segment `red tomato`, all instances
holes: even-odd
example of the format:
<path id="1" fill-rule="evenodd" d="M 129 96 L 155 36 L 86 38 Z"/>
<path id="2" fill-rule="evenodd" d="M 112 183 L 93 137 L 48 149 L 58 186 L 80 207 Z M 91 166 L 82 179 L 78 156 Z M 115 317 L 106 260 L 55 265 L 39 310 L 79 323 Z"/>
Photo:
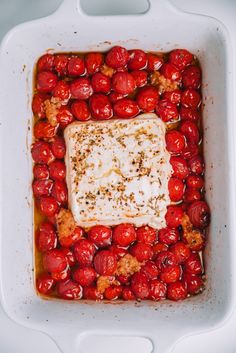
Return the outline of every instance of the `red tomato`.
<path id="1" fill-rule="evenodd" d="M 131 300 L 135 300 L 135 297 L 130 287 L 124 287 L 122 293 L 122 298 L 126 301 Z"/>
<path id="2" fill-rule="evenodd" d="M 105 120 L 110 119 L 113 115 L 112 105 L 111 104 L 107 96 L 102 94 L 95 94 L 90 98 L 89 103 L 90 108 L 92 117 L 93 117 L 98 120 Z"/>
<path id="3" fill-rule="evenodd" d="M 180 225 L 181 225 L 182 220 L 183 216 L 183 210 L 181 206 L 168 206 L 166 215 L 165 216 L 166 221 L 167 225 L 168 226 L 172 228 L 176 228 Z"/>
<path id="4" fill-rule="evenodd" d="M 182 70 L 193 61 L 193 54 L 192 54 L 185 49 L 176 49 L 172 51 L 171 52 L 169 56 L 169 62 L 175 66 L 180 70 Z"/>
<path id="5" fill-rule="evenodd" d="M 65 236 L 60 236 L 59 241 L 61 246 L 64 247 L 68 248 L 74 246 L 84 235 L 84 231 L 81 227 L 77 226 L 72 234 L 69 234 Z"/>
<path id="6" fill-rule="evenodd" d="M 128 69 L 131 70 L 141 70 L 145 68 L 147 64 L 147 55 L 144 51 L 137 49 L 133 49 L 135 50 L 129 50 L 129 54 Z"/>
<path id="7" fill-rule="evenodd" d="M 97 273 L 104 276 L 109 276 L 114 274 L 116 270 L 117 264 L 116 256 L 115 255 L 112 251 L 108 250 L 102 250 L 97 252 L 94 258 L 94 266 Z"/>
<path id="8" fill-rule="evenodd" d="M 112 232 L 111 228 L 101 225 L 96 225 L 91 228 L 90 229 L 88 233 L 88 239 L 92 241 L 97 247 L 105 247 L 110 245 L 111 243 L 112 236 Z"/>
<path id="9" fill-rule="evenodd" d="M 113 244 L 109 247 L 109 251 L 110 249 L 115 255 L 117 259 L 118 260 L 127 254 L 128 254 L 128 251 L 125 249 L 114 244 Z"/>
<path id="10" fill-rule="evenodd" d="M 60 55 L 55 55 L 54 64 L 55 70 L 58 74 L 60 76 L 64 76 L 68 74 L 67 68 L 68 64 L 68 60 L 69 60 L 68 56 L 63 54 L 58 54 Z"/>
<path id="11" fill-rule="evenodd" d="M 50 163 L 49 168 L 50 177 L 55 180 L 64 180 L 66 175 L 66 170 L 65 163 L 63 161 L 59 160 L 54 160 L 54 161 Z"/>
<path id="12" fill-rule="evenodd" d="M 186 184 L 189 188 L 193 188 L 200 189 L 204 186 L 204 181 L 202 177 L 198 175 L 189 175 L 186 180 Z"/>
<path id="13" fill-rule="evenodd" d="M 147 61 L 148 59 L 147 66 L 147 70 L 150 71 L 155 71 L 159 70 L 162 65 L 164 62 L 162 58 L 150 53 L 147 53 Z"/>
<path id="14" fill-rule="evenodd" d="M 186 68 L 183 72 L 182 77 L 182 82 L 184 87 L 187 88 L 198 89 L 200 85 L 201 81 L 201 71 L 199 67 L 197 66 L 191 65 L 187 67 Z"/>
<path id="15" fill-rule="evenodd" d="M 51 146 L 52 152 L 55 158 L 61 159 L 65 157 L 66 149 L 65 142 L 63 138 L 64 137 L 56 136 L 55 136 L 51 143 Z"/>
<path id="16" fill-rule="evenodd" d="M 54 55 L 50 54 L 44 54 L 44 55 L 40 57 L 37 63 L 37 70 L 38 72 L 45 71 L 52 71 L 54 64 Z"/>
<path id="17" fill-rule="evenodd" d="M 184 150 L 185 144 L 185 138 L 181 132 L 174 130 L 170 130 L 172 131 L 167 131 L 165 138 L 166 140 L 166 147 L 169 152 L 177 154 L 182 152 Z"/>
<path id="18" fill-rule="evenodd" d="M 179 117 L 178 110 L 175 104 L 171 103 L 170 101 L 166 99 L 163 99 L 159 101 L 156 106 L 156 112 L 158 116 L 163 120 L 161 121 L 167 122 L 173 120 L 178 120 Z"/>
<path id="19" fill-rule="evenodd" d="M 157 243 L 153 245 L 154 257 L 154 259 L 156 259 L 158 254 L 161 252 L 168 250 L 168 245 L 161 243 Z"/>
<path id="20" fill-rule="evenodd" d="M 72 113 L 76 119 L 83 121 L 87 121 L 90 117 L 90 113 L 88 105 L 86 101 L 81 100 L 77 100 L 72 103 L 71 108 Z"/>
<path id="21" fill-rule="evenodd" d="M 34 178 L 38 180 L 48 179 L 49 177 L 49 170 L 47 165 L 43 164 L 35 164 L 33 170 Z"/>
<path id="22" fill-rule="evenodd" d="M 35 124 L 34 129 L 34 134 L 35 138 L 39 139 L 43 138 L 48 139 L 54 137 L 57 131 L 58 125 L 57 126 L 53 126 L 47 121 L 39 121 Z"/>
<path id="23" fill-rule="evenodd" d="M 68 205 L 67 204 L 68 199 L 68 195 L 67 186 L 65 182 L 61 180 L 55 180 L 55 181 L 52 187 L 51 191 L 51 195 L 55 198 L 58 203 L 64 206 Z"/>
<path id="24" fill-rule="evenodd" d="M 39 251 L 44 252 L 54 249 L 57 245 L 57 239 L 56 232 L 54 227 L 51 223 L 47 222 L 43 222 L 40 226 L 39 229 L 36 234 L 36 244 Z"/>
<path id="25" fill-rule="evenodd" d="M 57 115 L 57 120 L 61 127 L 64 128 L 71 123 L 74 119 L 72 114 L 70 110 L 67 106 L 61 106 Z"/>
<path id="26" fill-rule="evenodd" d="M 198 155 L 199 151 L 199 148 L 197 144 L 192 143 L 188 141 L 188 142 L 183 150 L 181 154 L 183 158 L 188 160 L 197 155 Z"/>
<path id="27" fill-rule="evenodd" d="M 127 50 L 125 48 L 118 46 L 113 46 L 107 54 L 105 60 L 106 64 L 111 67 L 115 69 L 120 68 L 124 66 L 128 63 L 129 58 L 129 54 Z"/>
<path id="28" fill-rule="evenodd" d="M 174 301 L 182 300 L 186 298 L 187 296 L 187 291 L 186 287 L 184 283 L 180 281 L 177 281 L 177 282 L 169 284 L 167 287 L 167 298 Z"/>
<path id="29" fill-rule="evenodd" d="M 96 278 L 96 274 L 95 270 L 91 267 L 87 267 L 83 268 L 78 268 L 74 271 L 73 276 L 74 281 L 78 283 L 82 286 L 87 286 L 85 287 L 92 285 Z"/>
<path id="30" fill-rule="evenodd" d="M 136 298 L 140 299 L 144 299 L 148 297 L 150 289 L 149 286 L 148 280 L 145 274 L 141 273 L 136 273 L 132 276 L 131 283 L 131 288 Z"/>
<path id="31" fill-rule="evenodd" d="M 197 155 L 198 156 L 195 156 L 188 161 L 188 165 L 191 172 L 196 174 L 201 175 L 204 171 L 204 164 L 203 160 L 201 156 Z"/>
<path id="32" fill-rule="evenodd" d="M 73 281 L 68 279 L 69 280 L 60 281 L 57 286 L 57 290 L 58 296 L 62 298 L 63 299 L 69 300 L 80 299 L 82 298 L 82 288 L 80 285 Z"/>
<path id="33" fill-rule="evenodd" d="M 59 98 L 64 101 L 68 101 L 70 98 L 71 97 L 70 88 L 67 82 L 66 82 L 62 80 L 60 81 L 58 81 L 54 89 L 53 90 L 52 95 L 55 97 Z"/>
<path id="34" fill-rule="evenodd" d="M 117 102 L 121 99 L 124 98 L 124 95 L 116 92 L 112 92 L 109 94 L 109 98 L 111 102 L 112 104 L 113 102 L 113 104 Z"/>
<path id="35" fill-rule="evenodd" d="M 114 74 L 112 78 L 112 86 L 113 90 L 121 94 L 125 94 L 124 95 L 132 93 L 136 87 L 135 85 L 135 81 L 133 77 L 130 73 L 126 72 L 118 72 Z"/>
<path id="36" fill-rule="evenodd" d="M 164 92 L 162 98 L 163 96 L 163 100 L 167 100 L 171 102 L 171 103 L 175 105 L 180 103 L 181 97 L 181 90 L 177 89 L 176 90 L 170 91 L 166 91 Z"/>
<path id="37" fill-rule="evenodd" d="M 119 298 L 121 296 L 122 292 L 122 286 L 118 285 L 117 286 L 113 286 L 106 288 L 105 293 L 104 291 L 104 295 L 107 300 L 115 300 Z"/>
<path id="38" fill-rule="evenodd" d="M 170 284 L 168 283 L 173 283 L 179 280 L 181 275 L 181 267 L 178 265 L 173 265 L 163 268 L 163 269 L 160 275 L 160 279 L 165 283 Z"/>
<path id="39" fill-rule="evenodd" d="M 84 299 L 91 300 L 102 300 L 103 298 L 103 297 L 102 293 L 99 292 L 96 287 L 90 286 L 88 287 L 84 287 L 83 291 L 83 295 Z"/>
<path id="40" fill-rule="evenodd" d="M 61 272 L 65 270 L 68 266 L 68 263 L 66 258 L 62 251 L 58 249 L 53 249 L 48 251 L 43 254 L 43 265 L 45 269 L 49 272 Z"/>
<path id="41" fill-rule="evenodd" d="M 191 254 L 188 258 L 184 263 L 184 268 L 186 272 L 194 275 L 198 275 L 202 273 L 202 267 L 200 258 L 198 253 L 191 253 Z"/>
<path id="42" fill-rule="evenodd" d="M 164 63 L 161 68 L 160 71 L 162 75 L 166 78 L 170 80 L 176 81 L 180 81 L 181 79 L 181 72 L 173 65 L 169 63 Z"/>
<path id="43" fill-rule="evenodd" d="M 163 228 L 158 231 L 158 240 L 162 243 L 169 245 L 175 244 L 179 239 L 179 232 L 176 228 L 172 228 L 166 227 L 167 228 Z"/>
<path id="44" fill-rule="evenodd" d="M 94 74 L 91 79 L 91 84 L 94 92 L 101 93 L 109 93 L 111 89 L 111 81 L 109 77 L 100 72 L 98 72 Z"/>
<path id="45" fill-rule="evenodd" d="M 37 141 L 32 145 L 31 154 L 32 152 L 32 157 L 35 162 L 39 164 L 47 164 L 53 160 L 53 155 L 50 146 L 47 142 L 41 141 Z"/>
<path id="46" fill-rule="evenodd" d="M 157 235 L 156 230 L 151 227 L 147 226 L 144 226 L 140 227 L 136 230 L 137 240 L 138 241 L 142 243 L 151 244 L 157 239 Z"/>
<path id="47" fill-rule="evenodd" d="M 32 108 L 33 114 L 39 118 L 45 118 L 45 116 L 44 101 L 48 98 L 47 95 L 40 94 L 36 93 L 37 94 L 34 94 L 32 102 Z"/>
<path id="48" fill-rule="evenodd" d="M 182 201 L 183 197 L 185 186 L 182 180 L 174 177 L 172 177 L 169 179 L 168 186 L 169 194 L 171 201 L 176 202 Z"/>
<path id="49" fill-rule="evenodd" d="M 148 76 L 147 72 L 142 70 L 143 71 L 135 70 L 137 71 L 132 71 L 131 74 L 133 76 L 135 83 L 136 87 L 142 87 L 146 85 L 147 83 Z"/>
<path id="50" fill-rule="evenodd" d="M 171 166 L 172 164 L 173 174 L 171 174 L 175 177 L 182 179 L 186 179 L 187 175 L 188 177 L 189 171 L 188 166 L 186 160 L 181 157 L 177 156 L 171 156 L 170 160 Z"/>
<path id="51" fill-rule="evenodd" d="M 147 261 L 141 268 L 140 272 L 145 274 L 149 280 L 156 279 L 159 273 L 159 270 L 156 265 L 155 262 L 151 261 Z"/>
<path id="52" fill-rule="evenodd" d="M 43 179 L 45 180 L 34 180 L 32 186 L 33 192 L 35 197 L 37 198 L 43 196 L 48 196 L 50 195 L 53 183 L 52 181 L 48 179 Z"/>
<path id="53" fill-rule="evenodd" d="M 163 250 L 165 251 L 162 251 L 157 254 L 155 262 L 158 269 L 161 271 L 165 268 L 171 266 L 176 265 L 177 263 L 177 259 L 175 256 L 175 254 L 167 250 Z"/>
<path id="54" fill-rule="evenodd" d="M 85 74 L 85 67 L 84 60 L 78 56 L 76 57 L 71 57 L 68 63 L 68 75 L 73 77 L 80 76 L 84 74 Z"/>
<path id="55" fill-rule="evenodd" d="M 103 63 L 103 56 L 101 53 L 95 52 L 97 53 L 88 53 L 85 57 L 85 64 L 87 71 L 88 74 L 91 75 L 98 71 Z"/>
<path id="56" fill-rule="evenodd" d="M 141 88 L 138 93 L 136 99 L 139 106 L 142 111 L 147 112 L 153 112 L 159 99 L 159 95 L 158 90 L 154 87 L 150 86 L 146 86 L 146 87 Z"/>
<path id="57" fill-rule="evenodd" d="M 117 280 L 122 284 L 126 284 L 125 285 L 129 284 L 130 280 L 130 276 L 121 275 L 117 275 L 119 276 L 116 276 Z"/>
<path id="58" fill-rule="evenodd" d="M 185 191 L 184 198 L 184 200 L 186 203 L 190 203 L 194 201 L 198 201 L 201 200 L 201 194 L 198 189 L 192 188 L 187 187 Z"/>
<path id="59" fill-rule="evenodd" d="M 191 108 L 187 108 L 183 106 L 182 105 L 179 112 L 181 120 L 189 120 L 195 122 L 199 121 L 200 117 L 200 112 Z"/>
<path id="60" fill-rule="evenodd" d="M 76 260 L 74 254 L 72 250 L 66 247 L 60 249 L 64 255 L 65 255 L 68 262 L 69 266 L 74 266 L 76 264 Z"/>
<path id="61" fill-rule="evenodd" d="M 194 109 L 197 109 L 201 102 L 201 97 L 199 93 L 196 90 L 192 89 L 186 89 L 186 90 L 182 92 L 181 99 L 181 104 L 186 107 Z"/>
<path id="62" fill-rule="evenodd" d="M 180 126 L 180 130 L 184 135 L 189 142 L 192 143 L 198 144 L 200 139 L 199 132 L 199 131 L 195 123 L 191 121 L 183 121 Z"/>
<path id="63" fill-rule="evenodd" d="M 166 295 L 166 291 L 167 289 L 166 284 L 157 279 L 154 279 L 149 282 L 150 287 L 149 296 L 148 298 L 152 300 L 157 301 L 164 299 L 165 299 Z"/>
<path id="64" fill-rule="evenodd" d="M 81 77 L 71 82 L 70 87 L 72 98 L 84 100 L 88 99 L 93 93 L 93 88 L 92 88 L 90 80 L 87 78 Z"/>
<path id="65" fill-rule="evenodd" d="M 125 247 L 130 245 L 130 244 L 136 240 L 136 234 L 134 226 L 132 224 L 124 223 L 115 227 L 113 231 L 113 242 L 118 245 Z"/>
<path id="66" fill-rule="evenodd" d="M 199 294 L 197 293 L 201 292 L 204 286 L 204 283 L 201 277 L 199 276 L 194 275 L 187 273 L 185 274 L 184 275 L 183 282 L 184 282 L 187 288 L 188 293 L 192 295 Z"/>
<path id="67" fill-rule="evenodd" d="M 38 292 L 44 295 L 49 294 L 52 290 L 55 285 L 55 281 L 50 275 L 45 273 L 39 276 L 36 281 L 36 284 Z"/>
<path id="68" fill-rule="evenodd" d="M 64 270 L 59 272 L 51 272 L 51 275 L 53 279 L 57 282 L 62 280 L 66 280 L 70 279 L 70 276 L 71 274 L 69 266 Z M 67 257 L 64 253 L 62 249 L 61 248 L 62 253 L 66 256 L 66 260 L 67 258 Z"/>
<path id="69" fill-rule="evenodd" d="M 118 116 L 120 118 L 132 118 L 139 114 L 140 111 L 138 106 L 136 102 L 131 99 L 127 98 L 122 98 L 115 103 L 113 108 L 114 110 L 114 115 Z"/>
<path id="70" fill-rule="evenodd" d="M 194 202 L 190 204 L 187 210 L 187 213 L 189 217 L 192 224 L 196 227 L 201 229 L 206 227 L 209 225 L 210 219 L 210 212 L 209 207 L 205 201 L 194 201 Z"/>
<path id="71" fill-rule="evenodd" d="M 171 246 L 170 251 L 175 255 L 178 264 L 181 264 L 188 259 L 191 253 L 190 249 L 186 246 L 187 245 L 180 241 L 175 244 Z"/>
<path id="72" fill-rule="evenodd" d="M 58 204 L 56 200 L 53 197 L 49 196 L 42 196 L 39 201 L 39 208 L 42 214 L 49 217 L 54 215 L 57 213 L 58 209 Z"/>
<path id="73" fill-rule="evenodd" d="M 86 239 L 81 239 L 77 241 L 74 246 L 74 252 L 76 259 L 78 263 L 81 267 L 91 266 L 96 249 L 93 243 L 90 241 Z"/>
<path id="74" fill-rule="evenodd" d="M 37 88 L 40 93 L 50 93 L 55 87 L 57 83 L 58 79 L 56 75 L 49 71 L 41 71 L 43 72 L 39 72 L 37 76 Z"/>
<path id="75" fill-rule="evenodd" d="M 153 259 L 152 258 L 154 253 L 153 252 L 152 246 L 148 244 L 142 243 L 138 242 L 140 243 L 137 243 L 130 248 L 130 253 L 137 258 L 138 261 L 141 262 L 145 261 Z"/>

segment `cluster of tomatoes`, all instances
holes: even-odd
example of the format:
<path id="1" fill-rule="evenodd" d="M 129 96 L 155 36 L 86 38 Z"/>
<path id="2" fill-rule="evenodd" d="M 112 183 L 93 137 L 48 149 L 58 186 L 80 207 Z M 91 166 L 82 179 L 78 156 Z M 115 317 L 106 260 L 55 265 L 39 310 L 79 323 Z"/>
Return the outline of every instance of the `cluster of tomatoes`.
<path id="1" fill-rule="evenodd" d="M 148 53 L 138 49 L 128 51 L 124 48 L 117 46 L 110 49 L 106 54 L 95 52 L 84 55 L 66 54 L 44 54 L 37 63 L 36 88 L 32 104 L 32 108 L 35 118 L 34 135 L 36 140 L 32 146 L 32 156 L 35 163 L 33 171 L 34 177 L 33 188 L 37 209 L 45 218 L 36 231 L 36 247 L 42 254 L 44 273 L 39 274 L 37 281 L 37 288 L 40 293 L 46 295 L 56 295 L 65 299 L 78 299 L 82 298 L 97 300 L 104 298 L 110 300 L 121 298 L 125 300 L 145 299 L 158 300 L 166 298 L 173 300 L 185 299 L 189 294 L 197 294 L 203 288 L 203 270 L 199 252 L 205 246 L 205 234 L 209 221 L 209 209 L 204 199 L 204 164 L 201 152 L 200 110 L 201 100 L 200 90 L 201 80 L 201 72 L 192 54 L 184 49 L 177 49 L 164 56 Z M 87 233 L 80 227 L 66 237 L 58 239 L 56 227 L 56 217 L 61 207 L 68 208 L 68 196 L 65 178 L 66 170 L 64 160 L 66 150 L 63 135 L 64 127 L 76 120 L 85 121 L 90 119 L 97 120 L 109 119 L 115 117 L 123 119 L 136 117 L 141 112 L 155 112 L 167 124 L 166 145 L 171 155 L 170 161 L 173 172 L 168 184 L 170 197 L 172 204 L 167 208 L 166 219 L 167 227 L 157 231 L 147 226 L 136 228 L 130 224 L 121 224 L 112 229 L 101 225 L 91 228 Z M 130 253 L 140 264 L 140 270 L 129 276 L 116 275 L 118 260 Z M 182 219 L 186 213 L 203 241 L 191 244 L 182 229 Z M 46 117 L 45 101 L 56 98 L 61 102 L 56 115 L 56 124 L 52 125 Z M 99 292 L 96 283 L 98 276 L 109 276 L 111 284 L 103 293 Z M 174 89 L 165 89 L 165 85 Z"/>

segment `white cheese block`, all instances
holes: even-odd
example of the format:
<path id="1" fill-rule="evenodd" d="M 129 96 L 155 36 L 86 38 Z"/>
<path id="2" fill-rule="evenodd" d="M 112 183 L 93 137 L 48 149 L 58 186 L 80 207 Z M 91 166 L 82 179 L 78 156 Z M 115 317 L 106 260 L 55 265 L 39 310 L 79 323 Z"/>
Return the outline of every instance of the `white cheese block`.
<path id="1" fill-rule="evenodd" d="M 170 203 L 168 188 L 168 181 L 171 175 L 170 156 L 166 149 L 165 136 L 165 124 L 154 113 L 140 115 L 133 119 L 128 120 L 124 119 L 104 121 L 75 122 L 69 125 L 65 130 L 64 134 L 67 150 L 65 159 L 67 172 L 67 182 L 70 208 L 77 224 L 83 227 L 89 227 L 99 224 L 112 226 L 122 223 L 132 223 L 137 226 L 146 225 L 159 229 L 166 226 L 165 217 L 167 207 Z"/>

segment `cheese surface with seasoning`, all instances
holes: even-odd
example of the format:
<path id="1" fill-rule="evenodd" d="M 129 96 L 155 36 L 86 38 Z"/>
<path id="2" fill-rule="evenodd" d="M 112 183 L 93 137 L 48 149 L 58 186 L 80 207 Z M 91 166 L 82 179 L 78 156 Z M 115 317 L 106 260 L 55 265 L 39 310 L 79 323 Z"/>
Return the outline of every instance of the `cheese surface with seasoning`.
<path id="1" fill-rule="evenodd" d="M 132 223 L 137 226 L 146 225 L 159 229 L 166 226 L 165 217 L 167 207 L 170 203 L 168 184 L 172 170 L 170 163 L 170 155 L 166 149 L 165 136 L 166 128 L 164 123 L 154 113 L 147 113 L 130 120 L 124 119 L 103 121 L 74 122 L 65 129 L 64 134 L 67 150 L 65 159 L 67 173 L 66 177 L 68 190 L 69 206 L 73 214 L 76 223 L 83 227 L 90 227 L 97 224 L 110 225 L 116 225 L 122 223 Z"/>

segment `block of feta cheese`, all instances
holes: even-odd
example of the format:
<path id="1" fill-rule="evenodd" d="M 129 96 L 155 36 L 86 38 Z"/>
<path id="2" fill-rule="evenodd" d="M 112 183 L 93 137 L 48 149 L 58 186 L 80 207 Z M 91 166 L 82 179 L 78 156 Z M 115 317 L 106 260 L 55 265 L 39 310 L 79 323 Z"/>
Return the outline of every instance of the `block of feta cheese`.
<path id="1" fill-rule="evenodd" d="M 98 224 L 113 226 L 122 223 L 132 223 L 137 226 L 148 225 L 158 229 L 166 226 L 165 217 L 167 207 L 170 203 L 168 188 L 168 181 L 171 175 L 170 154 L 166 151 L 165 134 L 165 124 L 155 114 L 147 113 L 130 120 L 123 119 L 103 121 L 74 122 L 66 128 L 64 134 L 67 150 L 65 159 L 67 173 L 66 177 L 68 190 L 69 206 L 78 225 L 86 228 Z"/>

